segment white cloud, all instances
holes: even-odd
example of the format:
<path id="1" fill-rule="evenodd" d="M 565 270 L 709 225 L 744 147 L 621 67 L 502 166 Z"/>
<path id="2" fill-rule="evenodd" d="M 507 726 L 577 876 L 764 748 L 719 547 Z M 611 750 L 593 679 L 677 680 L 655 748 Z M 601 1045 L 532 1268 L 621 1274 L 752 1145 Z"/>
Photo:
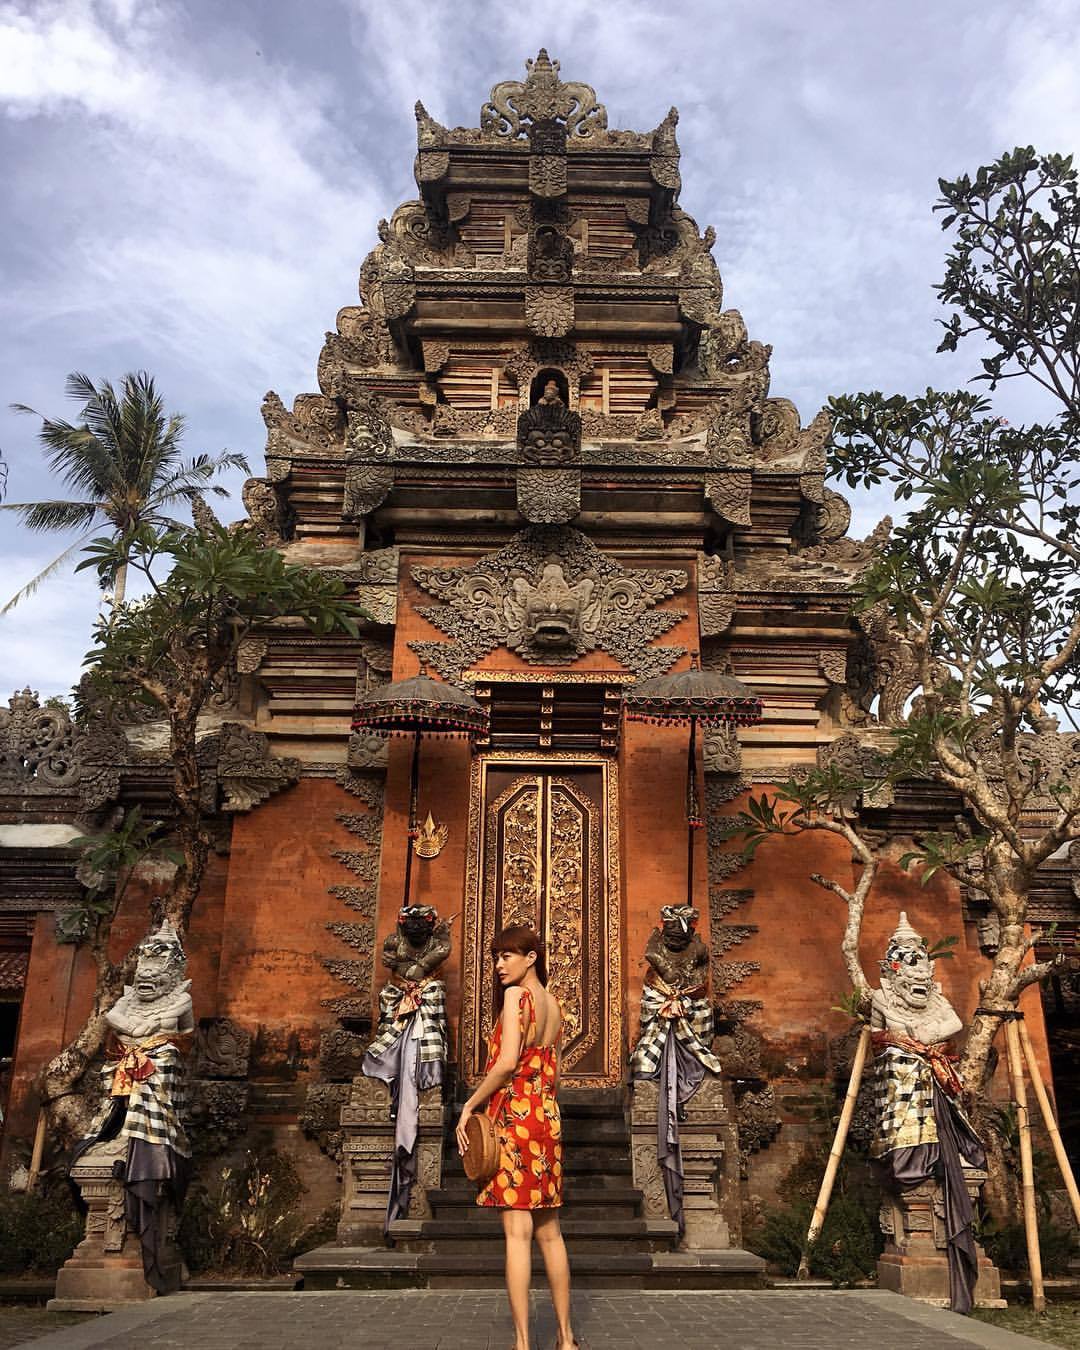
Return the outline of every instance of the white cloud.
<path id="1" fill-rule="evenodd" d="M 1076 0 L 1037 0 L 1016 11 L 1005 32 L 1004 49 L 1009 75 L 992 106 L 993 125 L 1001 140 L 1001 151 L 1018 145 L 1033 144 L 1040 153 L 1068 153 L 1080 151 L 1080 30 Z"/>

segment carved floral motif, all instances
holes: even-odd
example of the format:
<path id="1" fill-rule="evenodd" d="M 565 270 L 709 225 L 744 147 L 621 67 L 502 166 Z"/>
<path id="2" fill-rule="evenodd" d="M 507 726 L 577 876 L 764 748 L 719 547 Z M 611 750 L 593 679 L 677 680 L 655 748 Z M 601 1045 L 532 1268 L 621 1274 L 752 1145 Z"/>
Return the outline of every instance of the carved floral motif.
<path id="1" fill-rule="evenodd" d="M 536 59 L 526 61 L 527 76 L 525 81 L 502 81 L 491 90 L 490 99 L 481 110 L 481 131 L 497 137 L 511 139 L 525 138 L 530 123 L 554 119 L 564 124 L 567 137 L 574 140 L 587 140 L 608 127 L 606 109 L 597 103 L 595 90 L 587 84 L 560 80 L 560 62 L 550 60 L 545 49 L 541 48 Z"/>
<path id="2" fill-rule="evenodd" d="M 665 672 L 684 649 L 674 647 L 652 648 L 647 645 L 679 621 L 683 611 L 654 611 L 653 606 L 685 587 L 688 579 L 684 570 L 625 569 L 605 555 L 580 532 L 566 528 L 536 526 L 517 535 L 507 546 L 468 568 L 413 568 L 413 581 L 443 603 L 419 612 L 453 640 L 449 643 L 413 642 L 411 647 L 447 679 L 458 681 L 464 669 L 497 646 L 505 646 L 530 663 L 565 664 L 592 650 L 604 650 L 643 677 Z"/>

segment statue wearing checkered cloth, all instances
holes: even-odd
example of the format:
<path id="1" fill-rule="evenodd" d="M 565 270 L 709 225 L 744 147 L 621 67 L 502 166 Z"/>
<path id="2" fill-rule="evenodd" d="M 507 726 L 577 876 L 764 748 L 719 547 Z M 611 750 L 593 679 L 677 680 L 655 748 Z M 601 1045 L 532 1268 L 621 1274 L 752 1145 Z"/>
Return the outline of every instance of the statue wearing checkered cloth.
<path id="1" fill-rule="evenodd" d="M 890 1186 L 901 1189 L 940 1179 L 945 1217 L 951 1305 L 954 1311 L 967 1312 L 971 1307 L 978 1270 L 973 1228 L 974 1213 L 963 1172 L 965 1162 L 977 1168 L 985 1166 L 985 1152 L 960 1103 L 962 1085 L 946 1043 L 962 1029 L 962 1022 L 933 979 L 934 965 L 926 945 L 902 911 L 880 966 L 882 987 L 872 992 L 871 1029 L 875 1055 L 877 1126 L 871 1150 Z"/>
<path id="2" fill-rule="evenodd" d="M 685 1119 L 685 1105 L 699 1089 L 707 1072 L 718 1076 L 723 1068 L 709 1046 L 713 1035 L 713 1011 L 708 995 L 709 952 L 695 930 L 699 912 L 690 905 L 663 906 L 660 925 L 650 937 L 645 954 L 649 969 L 642 991 L 639 1036 L 631 1057 L 631 1077 L 636 1080 L 659 1080 L 657 1134 L 657 1155 L 665 1185 L 669 1211 L 683 1236 L 685 1229 L 682 1156 L 679 1141 L 679 1123 Z"/>
<path id="3" fill-rule="evenodd" d="M 146 1282 L 161 1293 L 171 1284 L 162 1250 L 163 1206 L 180 1207 L 187 1185 L 191 1149 L 182 1119 L 186 1105 L 184 1054 L 194 1028 L 189 980 L 185 979 L 186 959 L 180 939 L 168 920 L 139 943 L 133 981 L 106 1016 L 110 1032 L 102 1075 L 105 1101 L 71 1161 L 87 1160 L 112 1141 L 127 1141 L 123 1175 L 126 1228 L 140 1238 Z"/>
<path id="4" fill-rule="evenodd" d="M 378 1027 L 362 1061 L 362 1073 L 388 1083 L 391 1096 L 391 1119 L 395 1121 L 394 1162 L 385 1224 L 407 1216 L 416 1172 L 420 1093 L 443 1083 L 448 1050 L 444 983 L 433 975 L 451 951 L 449 923 L 440 919 L 432 906 L 411 905 L 400 912 L 397 926 L 384 941 L 382 961 L 395 977 L 380 990 Z"/>

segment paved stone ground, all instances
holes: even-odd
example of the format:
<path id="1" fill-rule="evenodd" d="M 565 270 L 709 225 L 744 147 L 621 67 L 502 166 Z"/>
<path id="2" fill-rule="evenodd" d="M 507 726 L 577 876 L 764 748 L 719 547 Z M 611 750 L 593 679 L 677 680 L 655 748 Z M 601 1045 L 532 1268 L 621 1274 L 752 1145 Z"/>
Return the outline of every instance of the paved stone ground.
<path id="1" fill-rule="evenodd" d="M 513 1342 L 504 1296 L 490 1291 L 410 1291 L 375 1293 L 349 1291 L 332 1293 L 240 1293 L 175 1295 L 33 1339 L 34 1350 L 295 1350 L 506 1350 Z M 575 1326 L 583 1350 L 718 1350 L 833 1350 L 857 1346 L 864 1350 L 962 1350 L 973 1345 L 993 1350 L 1017 1350 L 1039 1346 L 1035 1341 L 878 1291 L 626 1293 L 583 1291 L 574 1296 Z M 555 1326 L 547 1294 L 533 1295 L 532 1344 L 535 1350 L 552 1350 Z"/>

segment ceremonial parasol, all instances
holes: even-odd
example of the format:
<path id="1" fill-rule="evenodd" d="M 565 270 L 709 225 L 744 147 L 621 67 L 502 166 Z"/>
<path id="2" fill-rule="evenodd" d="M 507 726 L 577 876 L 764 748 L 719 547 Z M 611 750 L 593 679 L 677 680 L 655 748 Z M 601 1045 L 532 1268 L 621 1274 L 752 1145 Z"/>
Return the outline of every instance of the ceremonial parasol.
<path id="1" fill-rule="evenodd" d="M 438 682 L 423 674 L 365 691 L 354 707 L 352 730 L 367 730 L 382 735 L 414 735 L 411 768 L 407 847 L 403 907 L 409 904 L 413 842 L 417 834 L 417 788 L 421 737 L 425 734 L 474 737 L 486 733 L 489 727 L 489 713 L 475 698 L 451 684 Z"/>
<path id="2" fill-rule="evenodd" d="M 759 722 L 762 716 L 762 700 L 742 682 L 727 674 L 699 669 L 695 664 L 693 668 L 651 678 L 631 688 L 623 698 L 628 719 L 663 725 L 690 725 L 686 805 L 688 825 L 687 900 L 692 902 L 693 880 L 693 831 L 704 824 L 697 799 L 696 776 L 696 725 L 715 726 L 723 724 L 748 725 Z"/>

